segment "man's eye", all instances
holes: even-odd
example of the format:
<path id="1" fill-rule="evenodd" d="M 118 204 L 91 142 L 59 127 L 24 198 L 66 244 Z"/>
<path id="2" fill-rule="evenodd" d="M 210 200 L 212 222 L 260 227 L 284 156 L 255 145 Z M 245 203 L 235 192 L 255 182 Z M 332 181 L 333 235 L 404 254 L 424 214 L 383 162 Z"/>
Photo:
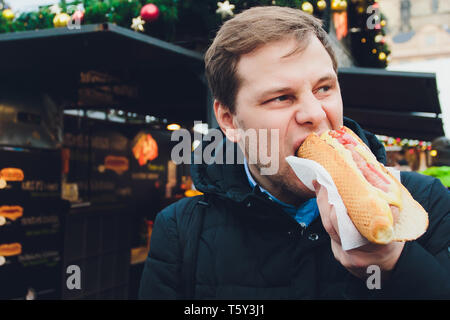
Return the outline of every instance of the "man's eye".
<path id="1" fill-rule="evenodd" d="M 324 93 L 330 90 L 331 88 L 331 86 L 324 86 L 318 89 L 320 90 L 316 91 L 319 93 Z"/>
<path id="2" fill-rule="evenodd" d="M 289 99 L 291 97 L 287 95 L 282 95 L 284 96 L 280 96 L 270 100 L 267 102 L 274 102 L 272 101 L 278 102 L 276 101 L 281 102 L 282 102 Z"/>

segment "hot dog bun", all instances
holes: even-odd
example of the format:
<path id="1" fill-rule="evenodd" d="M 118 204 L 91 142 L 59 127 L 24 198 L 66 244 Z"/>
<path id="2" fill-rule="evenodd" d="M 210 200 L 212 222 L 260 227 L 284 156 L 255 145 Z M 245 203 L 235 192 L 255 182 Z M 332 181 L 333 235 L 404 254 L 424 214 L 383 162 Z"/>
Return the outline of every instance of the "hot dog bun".
<path id="1" fill-rule="evenodd" d="M 383 191 L 369 182 L 353 159 L 352 153 L 343 146 L 337 139 L 333 138 L 329 131 L 323 133 L 320 137 L 314 133 L 307 137 L 297 152 L 297 156 L 315 161 L 322 165 L 330 174 L 347 209 L 350 218 L 359 232 L 371 242 L 381 244 L 386 244 L 392 241 L 404 241 L 415 240 L 425 232 L 428 226 L 428 215 L 419 203 L 413 199 L 408 191 L 375 157 L 359 137 L 346 127 L 340 129 L 352 136 L 358 145 L 354 147 L 367 163 L 372 165 L 378 176 L 382 176 L 383 180 L 388 182 L 388 192 Z M 394 219 L 390 205 L 398 208 L 401 213 Z"/>

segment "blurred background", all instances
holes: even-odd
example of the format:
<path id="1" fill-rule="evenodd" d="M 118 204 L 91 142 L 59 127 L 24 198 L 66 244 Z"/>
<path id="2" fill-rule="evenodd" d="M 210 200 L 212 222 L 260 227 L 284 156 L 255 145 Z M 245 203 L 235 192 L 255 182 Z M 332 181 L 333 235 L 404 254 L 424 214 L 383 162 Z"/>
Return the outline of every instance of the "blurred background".
<path id="1" fill-rule="evenodd" d="M 289 6 L 320 18 L 331 39 L 339 61 L 338 75 L 344 103 L 344 115 L 357 121 L 365 129 L 376 134 L 387 150 L 388 166 L 438 177 L 446 187 L 450 187 L 450 31 L 450 0 L 232 0 L 228 1 L 126 0 L 86 0 L 82 1 L 0 0 L 0 299 L 136 299 L 141 273 L 150 245 L 150 239 L 154 218 L 162 208 L 179 199 L 199 194 L 192 182 L 187 164 L 177 165 L 169 158 L 175 142 L 170 140 L 172 132 L 185 128 L 193 136 L 193 148 L 209 129 L 217 126 L 212 109 L 212 99 L 204 76 L 203 55 L 221 24 L 234 15 L 252 6 L 267 5 Z M 67 285 L 72 265 L 78 266 L 81 273 L 79 290 Z"/>

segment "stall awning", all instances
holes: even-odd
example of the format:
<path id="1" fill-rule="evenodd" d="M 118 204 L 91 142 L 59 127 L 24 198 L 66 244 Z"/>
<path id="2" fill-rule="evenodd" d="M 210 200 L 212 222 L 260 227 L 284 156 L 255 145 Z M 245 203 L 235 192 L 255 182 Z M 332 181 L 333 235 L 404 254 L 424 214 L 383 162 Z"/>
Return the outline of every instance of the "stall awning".
<path id="1" fill-rule="evenodd" d="M 367 130 L 380 135 L 430 141 L 437 137 L 444 135 L 442 119 L 435 74 L 431 73 L 399 72 L 378 69 L 358 68 L 341 68 L 338 73 L 344 106 L 344 115 L 353 119 Z"/>
<path id="2" fill-rule="evenodd" d="M 0 90 L 16 91 L 21 94 L 44 91 L 60 95 L 65 107 L 100 108 L 115 108 L 170 119 L 182 119 L 188 122 L 207 119 L 208 91 L 204 76 L 203 56 L 199 53 L 112 24 L 86 25 L 74 30 L 63 28 L 0 34 L 0 49 L 2 60 L 0 64 Z M 356 120 L 366 129 L 377 134 L 429 141 L 444 134 L 435 78 L 435 74 L 386 71 L 382 69 L 350 68 L 340 68 L 339 77 L 344 104 L 344 115 Z"/>
<path id="3" fill-rule="evenodd" d="M 203 75 L 203 56 L 199 53 L 110 23 L 94 25 L 85 25 L 78 29 L 59 28 L 34 31 L 0 34 L 0 54 L 3 60 L 0 64 L 1 84 L 24 92 L 48 90 L 61 95 L 66 106 L 73 108 L 73 104 L 85 108 L 119 108 L 123 110 L 165 118 L 173 119 L 184 117 L 201 120 L 206 118 L 207 87 Z M 80 96 L 80 89 L 84 92 Z"/>

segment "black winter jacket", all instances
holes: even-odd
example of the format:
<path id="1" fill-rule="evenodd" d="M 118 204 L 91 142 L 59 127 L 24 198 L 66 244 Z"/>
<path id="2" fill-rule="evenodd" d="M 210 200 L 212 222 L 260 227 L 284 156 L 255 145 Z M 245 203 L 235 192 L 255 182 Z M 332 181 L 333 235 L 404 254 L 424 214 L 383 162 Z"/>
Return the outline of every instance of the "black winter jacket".
<path id="1" fill-rule="evenodd" d="M 353 276 L 335 259 L 331 250 L 330 239 L 319 218 L 304 229 L 275 203 L 271 202 L 257 187 L 252 189 L 249 185 L 243 165 L 203 164 L 192 166 L 191 174 L 197 188 L 208 195 L 208 206 L 204 208 L 204 219 L 196 248 L 185 244 L 185 237 L 198 237 L 187 231 L 199 210 L 185 210 L 193 198 L 185 198 L 167 207 L 157 215 L 151 239 L 151 246 L 142 276 L 139 295 L 140 299 L 174 299 L 185 298 L 186 283 L 192 282 L 193 298 L 198 299 L 400 299 L 450 299 L 450 250 L 449 246 L 450 228 L 450 193 L 437 179 L 412 172 L 401 172 L 401 182 L 429 214 L 429 228 L 417 241 L 407 242 L 389 280 L 381 285 L 381 289 L 368 289 L 366 282 Z M 344 124 L 354 130 L 371 149 L 381 163 L 385 163 L 386 152 L 373 134 L 361 129 L 359 125 L 350 119 L 345 119 Z M 183 258 L 196 251 L 192 280 L 184 279 L 186 264 Z"/>

